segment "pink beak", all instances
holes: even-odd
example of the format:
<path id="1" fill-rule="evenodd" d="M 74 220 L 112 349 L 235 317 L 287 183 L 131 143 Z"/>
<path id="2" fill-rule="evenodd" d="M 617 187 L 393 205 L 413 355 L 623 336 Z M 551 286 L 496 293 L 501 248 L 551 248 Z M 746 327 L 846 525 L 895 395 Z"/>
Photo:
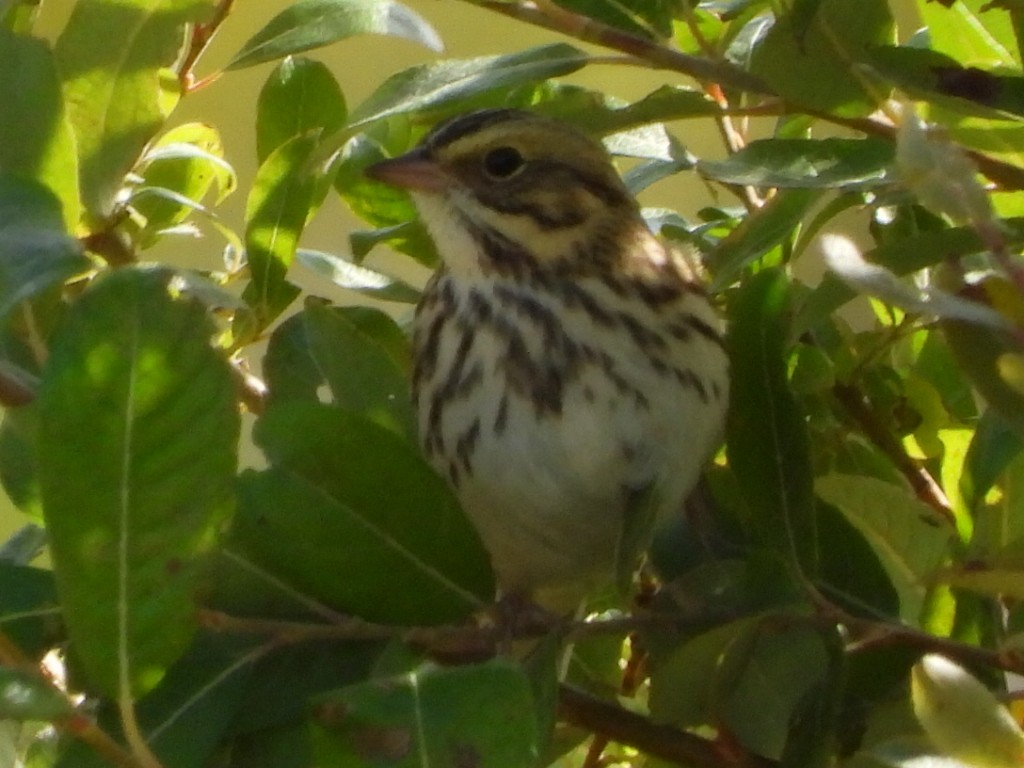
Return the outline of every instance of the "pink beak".
<path id="1" fill-rule="evenodd" d="M 379 162 L 366 168 L 364 172 L 366 176 L 387 184 L 412 191 L 435 193 L 442 191 L 448 184 L 448 179 L 436 162 L 428 158 L 422 149 L 415 149 L 399 157 Z"/>

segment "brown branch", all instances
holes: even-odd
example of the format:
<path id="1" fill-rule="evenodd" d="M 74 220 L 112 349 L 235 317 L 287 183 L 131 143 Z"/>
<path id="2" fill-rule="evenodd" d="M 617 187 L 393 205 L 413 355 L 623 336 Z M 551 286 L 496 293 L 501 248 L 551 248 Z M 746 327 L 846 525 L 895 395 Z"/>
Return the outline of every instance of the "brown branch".
<path id="1" fill-rule="evenodd" d="M 776 768 L 776 762 L 749 753 L 733 754 L 733 750 L 720 748 L 714 741 L 690 734 L 670 726 L 655 724 L 646 717 L 623 708 L 616 704 L 593 697 L 569 685 L 563 684 L 559 687 L 558 718 L 564 722 L 600 734 L 611 740 L 640 750 L 654 757 L 682 765 L 698 768 Z"/>
<path id="2" fill-rule="evenodd" d="M 944 519 L 955 526 L 955 517 L 948 499 L 943 490 L 928 471 L 911 458 L 895 435 L 881 423 L 869 406 L 863 393 L 855 386 L 838 383 L 832 387 L 833 394 L 875 446 L 883 452 L 910 484 L 919 499 L 936 511 Z"/>
<path id="3" fill-rule="evenodd" d="M 557 11 L 551 11 L 552 3 L 544 2 L 542 6 L 505 0 L 462 0 L 476 6 L 583 41 L 621 52 L 644 61 L 653 67 L 675 71 L 706 83 L 713 83 L 768 97 L 780 98 L 772 88 L 760 78 L 730 63 L 711 61 L 667 48 L 655 42 L 556 6 Z M 830 123 L 895 141 L 895 127 L 890 123 L 871 118 L 843 117 L 788 102 L 786 111 L 810 115 Z M 1006 190 L 1024 189 L 1024 169 L 978 152 L 964 148 L 980 172 L 997 185 Z"/>
<path id="4" fill-rule="evenodd" d="M 462 0 L 473 5 L 587 42 L 618 51 L 641 59 L 657 68 L 673 70 L 702 81 L 715 82 L 725 86 L 769 96 L 773 95 L 771 89 L 757 77 L 729 63 L 711 61 L 667 48 L 655 42 L 556 6 L 557 11 L 551 11 L 547 3 L 543 9 L 522 3 L 511 3 L 500 0 Z"/>
<path id="5" fill-rule="evenodd" d="M 235 0 L 220 0 L 216 7 L 210 20 L 202 24 L 197 24 L 193 27 L 188 48 L 182 57 L 178 67 L 178 77 L 183 91 L 187 93 L 196 90 L 212 81 L 210 77 L 198 82 L 195 80 L 193 69 L 212 41 L 218 30 L 232 10 Z"/>

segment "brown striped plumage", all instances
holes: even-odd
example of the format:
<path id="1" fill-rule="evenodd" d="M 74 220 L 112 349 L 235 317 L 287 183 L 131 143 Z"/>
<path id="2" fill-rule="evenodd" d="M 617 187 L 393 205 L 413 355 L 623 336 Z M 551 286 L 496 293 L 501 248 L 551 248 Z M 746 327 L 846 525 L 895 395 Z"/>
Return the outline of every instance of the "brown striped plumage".
<path id="1" fill-rule="evenodd" d="M 501 587 L 559 605 L 613 574 L 632 499 L 649 491 L 661 517 L 679 509 L 718 438 L 727 399 L 727 365 L 716 316 L 691 268 L 653 237 L 602 146 L 562 123 L 518 110 L 487 110 L 456 118 L 431 132 L 417 150 L 369 169 L 370 176 L 409 190 L 445 262 L 428 286 L 415 316 L 413 393 L 426 457 L 450 482 L 490 551 Z"/>

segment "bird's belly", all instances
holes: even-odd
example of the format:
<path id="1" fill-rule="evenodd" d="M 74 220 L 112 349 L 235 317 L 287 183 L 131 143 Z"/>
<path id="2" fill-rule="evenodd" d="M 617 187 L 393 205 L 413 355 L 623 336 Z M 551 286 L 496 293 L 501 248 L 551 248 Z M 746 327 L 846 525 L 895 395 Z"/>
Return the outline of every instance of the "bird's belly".
<path id="1" fill-rule="evenodd" d="M 662 514 L 679 508 L 716 436 L 700 425 L 713 420 L 696 418 L 702 405 L 695 392 L 666 379 L 642 377 L 626 392 L 596 367 L 565 384 L 557 411 L 539 408 L 535 402 L 512 391 L 503 375 L 484 376 L 475 387 L 447 404 L 434 431 L 454 438 L 427 449 L 433 465 L 449 479 L 490 553 L 499 581 L 506 590 L 534 591 L 556 585 L 579 584 L 581 589 L 613 574 L 628 500 L 656 483 L 665 489 L 660 506 Z M 640 371 L 638 360 L 616 360 L 616 370 Z M 421 432 L 430 434 L 429 405 L 421 405 Z M 484 365 L 485 372 L 501 370 L 500 357 L 493 356 Z"/>

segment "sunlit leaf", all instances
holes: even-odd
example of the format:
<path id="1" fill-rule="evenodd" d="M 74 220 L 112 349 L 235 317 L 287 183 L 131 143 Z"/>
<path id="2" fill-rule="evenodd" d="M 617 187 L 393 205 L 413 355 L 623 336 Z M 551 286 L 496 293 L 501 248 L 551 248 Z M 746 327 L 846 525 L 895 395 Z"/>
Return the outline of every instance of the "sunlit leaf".
<path id="1" fill-rule="evenodd" d="M 54 48 L 77 146 L 82 199 L 88 214 L 97 219 L 110 213 L 115 196 L 146 145 L 158 131 L 177 98 L 179 86 L 175 78 L 168 78 L 168 69 L 177 59 L 183 42 L 186 24 L 204 21 L 214 4 L 211 0 L 83 0 L 77 3 Z"/>
<path id="2" fill-rule="evenodd" d="M 288 57 L 275 68 L 261 90 L 257 104 L 256 136 L 258 158 L 262 164 L 273 151 L 290 139 L 318 128 L 328 133 L 344 125 L 347 109 L 340 87 L 331 72 L 324 64 L 301 57 Z"/>
<path id="3" fill-rule="evenodd" d="M 997 698 L 966 670 L 943 656 L 928 654 L 912 669 L 911 682 L 914 711 L 929 737 L 941 750 L 969 765 L 981 768 L 1008 768 L 1021 764 L 1024 759 L 1024 732 Z"/>
<path id="4" fill-rule="evenodd" d="M 39 471 L 45 517 L 63 613 L 78 657 L 91 680 L 105 693 L 149 690 L 190 642 L 195 626 L 194 594 L 204 558 L 232 505 L 239 421 L 233 377 L 225 360 L 210 344 L 213 329 L 201 304 L 172 297 L 168 290 L 171 273 L 156 269 L 123 269 L 106 276 L 77 301 L 54 337 L 39 396 Z"/>
<path id="5" fill-rule="evenodd" d="M 291 4 L 245 44 L 228 65 L 229 70 L 241 68 L 327 45 L 358 34 L 372 34 L 396 36 L 419 43 L 437 52 L 444 48 L 441 39 L 430 24 L 408 7 L 394 0 L 301 0 Z"/>
<path id="6" fill-rule="evenodd" d="M 59 77 L 53 55 L 45 43 L 36 38 L 14 34 L 0 26 L 0 59 L 5 63 L 0 69 L 0 102 L 3 106 L 3 117 L 0 121 L 0 174 L 16 174 L 36 180 L 50 189 L 60 202 L 65 227 L 72 232 L 78 223 L 80 208 L 76 148 L 68 121 Z"/>

